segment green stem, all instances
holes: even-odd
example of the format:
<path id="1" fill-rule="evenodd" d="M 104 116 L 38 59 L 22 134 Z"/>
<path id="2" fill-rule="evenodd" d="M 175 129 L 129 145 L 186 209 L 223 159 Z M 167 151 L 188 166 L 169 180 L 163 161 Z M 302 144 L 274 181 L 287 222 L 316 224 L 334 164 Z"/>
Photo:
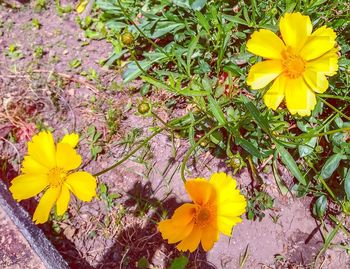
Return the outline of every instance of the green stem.
<path id="1" fill-rule="evenodd" d="M 319 97 L 321 97 L 333 99 L 337 99 L 350 102 L 350 97 L 344 96 L 339 96 L 327 94 L 318 94 Z"/>
<path id="2" fill-rule="evenodd" d="M 308 138 L 324 136 L 324 135 L 328 135 L 341 132 L 350 131 L 350 127 L 344 127 L 342 128 L 333 130 L 321 133 L 315 134 L 302 134 L 298 136 L 279 135 L 277 135 L 278 137 L 292 139 Z"/>
<path id="3" fill-rule="evenodd" d="M 93 175 L 95 177 L 97 177 L 113 169 L 121 164 L 128 159 L 140 149 L 144 146 L 154 137 L 165 129 L 166 128 L 160 128 L 154 132 L 142 142 L 142 143 L 129 153 L 120 160 L 116 162 L 112 165 L 105 169 Z"/>
<path id="4" fill-rule="evenodd" d="M 332 190 L 329 188 L 327 184 L 322 177 L 319 177 L 319 179 L 322 184 L 333 199 L 334 201 L 339 202 L 337 198 L 334 194 Z"/>
<path id="5" fill-rule="evenodd" d="M 188 151 L 184 157 L 184 158 L 181 165 L 181 177 L 184 183 L 186 182 L 185 175 L 185 170 L 187 162 L 192 153 L 198 145 L 202 142 L 211 134 L 215 131 L 223 127 L 224 126 L 219 125 L 212 129 L 197 141 Z"/>
<path id="6" fill-rule="evenodd" d="M 345 118 L 350 121 L 350 117 L 346 115 L 341 111 L 339 110 L 328 102 L 322 98 L 318 96 L 317 98 L 319 99 L 329 107 L 341 115 Z"/>

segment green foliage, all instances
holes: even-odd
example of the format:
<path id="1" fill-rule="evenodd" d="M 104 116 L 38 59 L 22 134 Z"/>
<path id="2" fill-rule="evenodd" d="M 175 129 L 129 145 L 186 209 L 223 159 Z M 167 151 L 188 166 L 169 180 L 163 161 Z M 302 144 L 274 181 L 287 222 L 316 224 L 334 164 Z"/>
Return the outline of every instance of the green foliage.
<path id="1" fill-rule="evenodd" d="M 106 205 L 108 210 L 111 210 L 115 205 L 115 200 L 119 198 L 120 198 L 120 194 L 116 193 L 109 193 L 107 185 L 103 183 L 100 183 L 99 186 L 98 195 L 99 199 L 100 199 L 105 202 Z"/>
<path id="2" fill-rule="evenodd" d="M 269 194 L 263 191 L 259 191 L 255 189 L 254 189 L 252 194 L 250 196 L 248 203 L 247 211 L 247 215 L 248 219 L 252 220 L 259 219 L 260 222 L 265 215 L 264 210 L 273 208 L 273 203 L 274 205 L 273 199 Z"/>
<path id="3" fill-rule="evenodd" d="M 44 50 L 42 46 L 36 46 L 34 50 L 34 54 L 35 58 L 41 59 L 42 58 L 44 54 Z"/>
<path id="4" fill-rule="evenodd" d="M 12 60 L 16 60 L 24 58 L 24 56 L 22 52 L 18 47 L 18 46 L 14 44 L 10 44 L 6 51 L 5 50 L 5 55 L 11 59 Z"/>
<path id="5" fill-rule="evenodd" d="M 182 256 L 175 258 L 171 263 L 170 267 L 167 269 L 185 269 L 188 263 L 189 262 L 188 257 L 187 257 L 183 255 Z"/>
<path id="6" fill-rule="evenodd" d="M 123 64 L 123 78 L 124 84 L 140 77 L 144 83 L 140 90 L 144 97 L 158 90 L 164 90 L 175 97 L 164 104 L 171 113 L 178 99 L 185 100 L 191 110 L 184 116 L 170 120 L 165 125 L 172 134 L 188 140 L 191 147 L 185 156 L 181 168 L 181 176 L 185 178 L 187 160 L 209 150 L 216 156 L 226 159 L 228 165 L 236 172 L 231 161 L 234 155 L 240 153 L 242 163 L 249 163 L 249 169 L 258 187 L 249 194 L 248 219 L 262 218 L 264 209 L 273 208 L 273 198 L 259 188 L 263 183 L 257 168 L 262 165 L 271 166 L 279 191 L 284 195 L 290 192 L 297 196 L 314 196 L 313 213 L 318 218 L 330 217 L 326 209 L 335 205 L 349 215 L 350 183 L 350 118 L 349 114 L 350 70 L 349 20 L 346 1 L 303 0 L 299 1 L 282 0 L 274 1 L 240 1 L 188 0 L 184 1 L 172 0 L 146 1 L 122 0 L 96 0 L 94 14 L 78 21 L 89 39 L 107 39 L 113 46 L 113 53 L 102 63 L 109 68 Z M 327 25 L 336 31 L 340 53 L 338 74 L 329 78 L 329 90 L 323 94 L 318 94 L 317 104 L 310 117 L 291 116 L 283 104 L 276 112 L 267 108 L 261 100 L 268 87 L 260 91 L 250 91 L 246 85 L 247 74 L 252 65 L 262 59 L 247 52 L 245 43 L 256 29 L 269 29 L 277 33 L 279 20 L 285 12 L 299 12 L 310 16 L 314 29 Z M 279 165 L 284 165 L 295 179 L 287 186 L 279 170 Z M 127 139 L 124 144 L 130 145 Z"/>
<path id="7" fill-rule="evenodd" d="M 103 134 L 97 131 L 95 126 L 91 125 L 87 130 L 87 134 L 89 138 L 90 144 L 90 151 L 93 159 L 96 160 L 98 154 L 102 152 L 102 148 L 99 141 Z"/>

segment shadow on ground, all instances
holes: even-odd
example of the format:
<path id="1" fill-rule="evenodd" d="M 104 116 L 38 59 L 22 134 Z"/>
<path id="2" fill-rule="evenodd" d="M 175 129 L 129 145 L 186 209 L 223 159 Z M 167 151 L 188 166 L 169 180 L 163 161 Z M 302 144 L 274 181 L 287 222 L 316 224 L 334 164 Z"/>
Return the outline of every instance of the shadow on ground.
<path id="1" fill-rule="evenodd" d="M 140 259 L 161 267 L 168 268 L 173 260 L 175 258 L 183 255 L 189 257 L 189 262 L 186 268 L 196 268 L 211 269 L 216 268 L 209 264 L 206 259 L 206 253 L 202 250 L 192 253 L 182 253 L 177 250 L 174 245 L 170 245 L 162 239 L 161 235 L 157 230 L 157 225 L 163 212 L 167 211 L 170 217 L 176 208 L 181 205 L 172 197 L 167 197 L 163 200 L 154 199 L 154 191 L 149 182 L 145 184 L 136 182 L 131 190 L 127 192 L 129 198 L 125 201 L 124 205 L 131 210 L 136 217 L 147 216 L 147 221 L 144 225 L 136 224 L 126 228 L 120 233 L 115 242 L 116 242 L 104 256 L 103 260 L 97 268 L 150 268 L 137 266 Z"/>

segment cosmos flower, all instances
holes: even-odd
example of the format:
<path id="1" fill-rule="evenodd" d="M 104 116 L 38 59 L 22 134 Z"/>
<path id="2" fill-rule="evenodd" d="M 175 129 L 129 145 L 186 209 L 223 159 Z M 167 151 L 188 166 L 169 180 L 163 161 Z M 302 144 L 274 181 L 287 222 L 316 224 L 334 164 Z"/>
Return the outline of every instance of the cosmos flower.
<path id="1" fill-rule="evenodd" d="M 245 211 L 246 205 L 246 201 L 244 197 L 236 188 L 236 180 L 224 173 L 214 173 L 209 180 L 198 178 L 186 181 L 185 186 L 186 190 L 194 203 L 186 203 L 176 209 L 171 219 L 164 220 L 158 224 L 158 228 L 163 238 L 168 240 L 169 244 L 180 242 L 177 246 L 177 250 L 193 252 L 198 246 L 200 242 L 205 251 L 209 251 L 219 238 L 219 232 L 229 236 L 231 235 L 233 226 L 242 221 L 240 217 Z"/>
<path id="2" fill-rule="evenodd" d="M 41 198 L 37 207 L 34 213 L 33 220 L 37 225 L 47 221 L 52 208 L 56 203 L 56 211 L 58 215 L 63 215 L 67 210 L 70 199 L 70 191 L 83 201 L 90 201 L 96 194 L 96 180 L 91 174 L 82 171 L 76 172 L 70 172 L 76 169 L 81 165 L 81 157 L 74 148 L 77 144 L 79 140 L 79 136 L 73 133 L 64 136 L 60 142 L 55 145 L 53 135 L 49 132 L 43 131 L 34 136 L 28 144 L 28 155 L 25 156 L 22 165 L 21 174 L 12 180 L 10 190 L 14 198 L 18 201 L 35 196 L 41 192 L 45 191 Z"/>
<path id="3" fill-rule="evenodd" d="M 326 91 L 329 85 L 328 84 L 327 76 L 333 76 L 338 69 L 338 56 L 336 46 L 336 33 L 330 28 L 323 26 L 312 33 L 313 27 L 309 17 L 296 13 L 287 13 L 281 18 L 279 26 L 283 41 L 276 34 L 269 30 L 262 29 L 253 33 L 250 39 L 247 43 L 247 50 L 252 53 L 267 59 L 256 64 L 250 69 L 247 80 L 247 84 L 253 89 L 261 89 L 268 85 L 270 82 L 274 81 L 272 85 L 263 98 L 266 106 L 275 111 L 284 98 L 286 101 L 286 105 L 291 114 L 298 114 L 302 116 L 309 116 L 316 104 L 316 98 L 315 93 L 322 93 Z"/>

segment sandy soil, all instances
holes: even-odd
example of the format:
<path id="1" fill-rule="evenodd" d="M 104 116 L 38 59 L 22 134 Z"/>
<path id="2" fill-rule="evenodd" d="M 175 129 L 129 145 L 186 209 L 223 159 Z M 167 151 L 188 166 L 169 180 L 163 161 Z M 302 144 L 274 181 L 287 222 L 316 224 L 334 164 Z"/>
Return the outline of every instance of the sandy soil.
<path id="1" fill-rule="evenodd" d="M 29 4 L 17 10 L 0 7 L 0 86 L 1 96 L 0 139 L 0 158 L 2 165 L 7 167 L 0 174 L 8 184 L 19 170 L 20 157 L 25 155 L 25 142 L 36 130 L 35 124 L 53 127 L 55 136 L 59 137 L 67 131 L 76 131 L 82 135 L 79 151 L 83 156 L 85 162 L 83 166 L 86 171 L 97 172 L 111 164 L 130 149 L 119 144 L 134 130 L 142 131 L 140 138 L 149 134 L 154 123 L 151 119 L 140 117 L 134 109 L 142 98 L 139 94 L 130 91 L 130 85 L 122 85 L 118 70 L 103 70 L 97 62 L 108 57 L 113 47 L 104 41 L 92 41 L 86 45 L 84 34 L 75 21 L 75 14 L 58 15 L 53 5 L 40 13 L 35 13 Z M 166 209 L 171 214 L 176 207 L 188 199 L 179 176 L 180 161 L 188 147 L 185 140 L 176 139 L 173 144 L 167 132 L 162 132 L 150 144 L 121 166 L 99 177 L 99 183 L 107 184 L 109 193 L 117 193 L 121 196 L 108 206 L 103 198 L 85 204 L 73 199 L 69 209 L 69 218 L 55 219 L 41 227 L 60 252 L 73 268 L 136 268 L 137 261 L 142 257 L 158 268 L 165 268 L 171 258 L 179 256 L 178 250 L 164 242 L 157 231 L 155 223 Z M 266 190 L 274 199 L 274 209 L 265 212 L 266 216 L 260 221 L 250 221 L 246 219 L 234 229 L 232 239 L 222 235 L 219 241 L 208 254 L 201 251 L 189 255 L 192 268 L 239 268 L 239 260 L 247 248 L 248 257 L 242 268 L 309 268 L 323 245 L 323 240 L 316 221 L 311 215 L 309 198 L 297 199 L 290 195 L 280 196 L 272 175 L 263 175 Z M 190 176 L 207 176 L 214 171 L 225 171 L 224 161 L 215 158 L 208 152 L 202 152 L 198 163 L 189 162 Z M 321 256 L 316 268 L 350 268 L 350 260 L 344 251 L 334 249 Z M 93 125 L 103 135 L 99 141 L 103 150 L 94 162 L 90 153 L 91 139 L 86 135 L 88 128 Z M 243 193 L 247 192 L 251 186 L 251 177 L 246 169 L 236 176 Z M 112 134 L 105 115 L 112 109 L 117 113 L 114 120 L 118 126 L 116 133 Z M 12 59 L 6 55 L 10 44 L 15 44 L 23 55 L 23 59 Z M 80 73 L 91 68 L 97 71 L 100 79 L 90 81 Z M 36 204 L 34 199 L 21 203 L 32 214 Z M 166 94 L 158 93 L 149 97 L 160 105 L 165 98 Z M 162 109 L 161 105 L 155 110 L 166 120 L 171 118 L 171 113 Z M 35 58 L 33 51 L 41 45 L 45 53 L 41 59 Z M 81 66 L 75 69 L 68 65 L 75 58 L 81 59 Z M 40 29 L 34 29 L 31 24 L 32 18 L 37 18 L 41 25 Z M 15 143 L 8 138 L 12 135 L 18 139 Z M 284 176 L 288 180 L 292 180 L 286 172 Z M 337 242 L 344 240 L 340 235 Z"/>

